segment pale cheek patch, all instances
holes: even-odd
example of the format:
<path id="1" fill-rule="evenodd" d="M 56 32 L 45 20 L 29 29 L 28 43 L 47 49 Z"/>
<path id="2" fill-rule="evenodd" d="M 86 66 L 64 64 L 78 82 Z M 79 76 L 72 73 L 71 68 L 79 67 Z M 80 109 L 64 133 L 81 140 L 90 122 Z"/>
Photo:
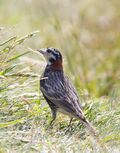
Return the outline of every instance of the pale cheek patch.
<path id="1" fill-rule="evenodd" d="M 56 57 L 52 54 L 51 53 L 50 58 L 54 58 L 52 59 L 56 60 Z"/>

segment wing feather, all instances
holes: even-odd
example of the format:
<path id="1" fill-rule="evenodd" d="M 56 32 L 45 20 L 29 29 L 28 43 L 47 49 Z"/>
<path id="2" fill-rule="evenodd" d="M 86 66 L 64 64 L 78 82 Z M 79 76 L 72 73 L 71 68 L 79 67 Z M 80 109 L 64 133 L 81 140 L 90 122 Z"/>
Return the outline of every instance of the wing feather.
<path id="1" fill-rule="evenodd" d="M 53 103 L 60 108 L 69 113 L 73 114 L 73 116 L 77 116 L 81 117 L 83 116 L 82 109 L 81 105 L 80 105 L 76 90 L 75 89 L 67 77 L 65 76 L 64 75 L 62 71 L 53 71 L 55 72 L 51 72 L 44 74 L 49 78 L 45 80 L 41 80 L 41 90 L 46 97 Z"/>

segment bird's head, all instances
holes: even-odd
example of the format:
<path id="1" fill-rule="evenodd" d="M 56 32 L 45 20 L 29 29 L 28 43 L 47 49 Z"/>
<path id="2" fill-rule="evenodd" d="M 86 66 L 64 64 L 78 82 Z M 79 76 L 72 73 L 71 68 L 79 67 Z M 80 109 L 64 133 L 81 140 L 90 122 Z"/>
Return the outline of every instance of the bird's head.
<path id="1" fill-rule="evenodd" d="M 39 52 L 43 55 L 46 60 L 48 66 L 49 65 L 51 68 L 56 69 L 62 69 L 62 56 L 59 50 L 54 48 L 44 48 L 42 49 L 38 49 Z"/>

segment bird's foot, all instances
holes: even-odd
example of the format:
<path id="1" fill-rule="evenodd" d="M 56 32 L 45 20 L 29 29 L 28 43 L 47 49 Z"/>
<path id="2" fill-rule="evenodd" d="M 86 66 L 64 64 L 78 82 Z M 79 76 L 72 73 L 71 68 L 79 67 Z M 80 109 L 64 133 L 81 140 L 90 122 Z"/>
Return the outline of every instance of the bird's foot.
<path id="1" fill-rule="evenodd" d="M 65 134 L 67 134 L 67 133 L 72 131 L 73 130 L 72 123 L 73 118 L 71 118 L 67 127 L 65 131 Z"/>
<path id="2" fill-rule="evenodd" d="M 54 124 L 54 120 L 56 119 L 52 119 L 46 128 L 46 130 L 52 129 Z"/>

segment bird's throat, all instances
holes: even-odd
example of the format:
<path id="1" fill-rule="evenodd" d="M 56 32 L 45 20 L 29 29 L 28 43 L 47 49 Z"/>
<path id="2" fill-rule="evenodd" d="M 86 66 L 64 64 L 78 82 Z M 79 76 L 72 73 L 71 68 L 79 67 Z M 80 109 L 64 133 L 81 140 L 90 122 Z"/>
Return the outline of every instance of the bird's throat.
<path id="1" fill-rule="evenodd" d="M 50 69 L 55 70 L 63 70 L 63 69 L 62 61 L 61 60 L 58 60 L 56 61 L 50 65 L 49 66 Z"/>

